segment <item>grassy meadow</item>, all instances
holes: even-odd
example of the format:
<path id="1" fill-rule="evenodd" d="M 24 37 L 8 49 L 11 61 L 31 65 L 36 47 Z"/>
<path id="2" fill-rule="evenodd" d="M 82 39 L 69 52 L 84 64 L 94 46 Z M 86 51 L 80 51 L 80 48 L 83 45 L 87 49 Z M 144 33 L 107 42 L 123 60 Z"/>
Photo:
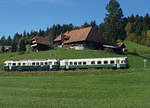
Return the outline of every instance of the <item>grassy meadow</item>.
<path id="1" fill-rule="evenodd" d="M 25 54 L 13 53 L 1 54 L 0 57 L 0 108 L 149 108 L 150 106 L 150 58 L 149 60 L 150 54 L 150 48 L 126 41 L 127 48 L 129 53 L 125 55 L 121 55 L 117 54 L 109 53 L 105 51 L 89 50 L 80 51 L 60 49 L 53 50 L 36 53 L 37 52 L 26 52 Z M 3 67 L 3 63 L 5 60 L 34 59 L 46 59 L 50 58 L 50 54 L 54 58 L 62 59 L 73 58 L 87 58 L 110 57 L 114 57 L 127 56 L 129 60 L 130 68 L 122 70 L 112 70 L 102 69 L 96 70 L 98 69 L 80 70 L 70 71 L 48 72 L 19 72 L 21 73 L 15 72 L 4 72 L 2 68 Z M 147 59 L 146 68 L 144 68 L 144 59 Z"/>

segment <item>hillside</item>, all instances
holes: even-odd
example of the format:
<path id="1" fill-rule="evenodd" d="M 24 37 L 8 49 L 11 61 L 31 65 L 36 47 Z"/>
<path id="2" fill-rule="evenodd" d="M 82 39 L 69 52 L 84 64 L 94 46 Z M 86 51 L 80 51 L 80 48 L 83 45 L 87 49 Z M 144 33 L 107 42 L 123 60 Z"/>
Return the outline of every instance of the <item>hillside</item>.
<path id="1" fill-rule="evenodd" d="M 52 58 L 63 59 L 80 58 L 97 58 L 110 57 L 114 57 L 127 56 L 129 59 L 129 63 L 132 69 L 140 68 L 142 69 L 144 65 L 144 57 L 150 57 L 150 48 L 140 45 L 137 44 L 132 42 L 126 41 L 125 40 L 126 47 L 127 45 L 128 53 L 127 55 L 122 55 L 111 53 L 105 52 L 107 51 L 93 50 L 87 50 L 79 51 L 67 49 L 58 49 L 47 51 L 43 51 L 36 53 L 38 52 L 25 52 L 24 54 L 16 53 L 9 53 L 1 54 L 0 57 L 1 57 L 0 62 L 0 69 L 2 69 L 3 65 L 2 65 L 5 60 L 15 60 L 36 59 L 47 59 Z M 148 59 L 147 65 L 149 65 L 150 64 L 150 60 Z"/>
<path id="2" fill-rule="evenodd" d="M 89 50 L 79 51 L 62 49 L 58 49 L 49 51 L 39 52 L 40 53 L 32 52 L 27 52 L 24 54 L 13 53 L 3 54 L 0 55 L 1 60 L 0 58 L 1 70 L 3 61 L 11 59 L 15 60 L 24 59 L 46 59 L 50 57 L 50 55 L 55 55 L 55 57 L 60 59 L 71 58 L 85 58 L 108 57 L 112 57 L 127 56 L 129 59 L 130 68 L 123 70 L 107 70 L 95 69 L 83 70 L 52 72 L 20 72 L 22 73 L 14 72 L 4 72 L 0 70 L 0 99 L 1 99 L 0 103 L 0 107 L 13 108 L 74 108 L 101 108 L 99 107 L 106 108 L 110 107 L 113 108 L 148 108 L 150 99 L 150 84 L 149 86 L 150 80 L 150 72 L 149 74 L 150 66 L 150 61 L 148 58 L 147 69 L 143 68 L 143 64 L 144 56 L 150 57 L 150 48 L 126 41 L 125 43 L 127 46 L 129 53 L 126 55 L 121 55 L 109 53 L 105 51 Z"/>

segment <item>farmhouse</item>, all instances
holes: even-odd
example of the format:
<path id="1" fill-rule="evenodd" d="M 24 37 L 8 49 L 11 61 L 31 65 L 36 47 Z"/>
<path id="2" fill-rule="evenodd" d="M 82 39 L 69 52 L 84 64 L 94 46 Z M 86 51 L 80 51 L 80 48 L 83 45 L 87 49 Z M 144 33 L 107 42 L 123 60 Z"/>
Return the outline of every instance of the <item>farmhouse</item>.
<path id="1" fill-rule="evenodd" d="M 49 50 L 50 48 L 50 43 L 48 39 L 43 37 L 38 36 L 34 37 L 31 41 L 31 48 L 35 51 L 40 51 Z"/>
<path id="2" fill-rule="evenodd" d="M 78 50 L 89 49 L 101 49 L 102 47 L 103 42 L 104 44 L 103 36 L 99 35 L 94 28 L 90 27 L 86 27 L 88 28 L 83 28 L 70 31 L 67 32 L 58 36 L 54 41 L 54 44 L 58 46 L 59 47 L 70 48 Z"/>

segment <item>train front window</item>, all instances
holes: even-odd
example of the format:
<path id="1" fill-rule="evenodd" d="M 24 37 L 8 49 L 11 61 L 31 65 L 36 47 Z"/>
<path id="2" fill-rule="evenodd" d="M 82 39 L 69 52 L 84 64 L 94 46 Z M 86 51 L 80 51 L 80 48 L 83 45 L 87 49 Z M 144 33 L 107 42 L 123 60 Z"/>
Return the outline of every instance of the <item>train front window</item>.
<path id="1" fill-rule="evenodd" d="M 72 61 L 71 63 L 70 61 L 70 65 L 73 65 Z"/>
<path id="2" fill-rule="evenodd" d="M 122 59 L 121 64 L 124 64 L 126 62 L 123 60 Z"/>

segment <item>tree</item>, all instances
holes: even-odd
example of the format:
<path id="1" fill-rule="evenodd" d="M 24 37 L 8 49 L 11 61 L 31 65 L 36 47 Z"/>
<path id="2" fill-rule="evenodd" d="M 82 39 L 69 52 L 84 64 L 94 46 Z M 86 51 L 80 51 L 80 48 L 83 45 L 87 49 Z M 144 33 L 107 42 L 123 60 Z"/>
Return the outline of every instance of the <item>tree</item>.
<path id="1" fill-rule="evenodd" d="M 7 45 L 11 45 L 12 44 L 12 40 L 10 36 L 8 36 L 7 41 Z"/>
<path id="2" fill-rule="evenodd" d="M 20 39 L 19 44 L 19 51 L 22 52 L 26 51 L 26 44 L 24 39 Z"/>
<path id="3" fill-rule="evenodd" d="M 6 45 L 6 41 L 5 36 L 2 36 L 0 40 L 0 45 Z"/>
<path id="4" fill-rule="evenodd" d="M 88 27 L 90 26 L 86 21 L 81 27 L 83 28 Z"/>
<path id="5" fill-rule="evenodd" d="M 108 14 L 106 14 L 106 16 L 104 20 L 105 28 L 104 38 L 106 39 L 108 43 L 113 44 L 114 44 L 118 41 L 116 40 L 124 40 L 126 37 L 126 32 L 124 28 L 123 21 L 123 13 L 121 8 L 120 7 L 119 3 L 115 0 L 110 0 L 110 1 L 106 7 L 106 8 L 108 12 Z"/>
<path id="6" fill-rule="evenodd" d="M 4 44 L 1 48 L 1 52 L 4 53 L 5 51 L 5 49 Z"/>
<path id="7" fill-rule="evenodd" d="M 12 52 L 16 52 L 17 50 L 17 43 L 14 41 L 13 40 L 11 47 L 12 45 Z"/>

